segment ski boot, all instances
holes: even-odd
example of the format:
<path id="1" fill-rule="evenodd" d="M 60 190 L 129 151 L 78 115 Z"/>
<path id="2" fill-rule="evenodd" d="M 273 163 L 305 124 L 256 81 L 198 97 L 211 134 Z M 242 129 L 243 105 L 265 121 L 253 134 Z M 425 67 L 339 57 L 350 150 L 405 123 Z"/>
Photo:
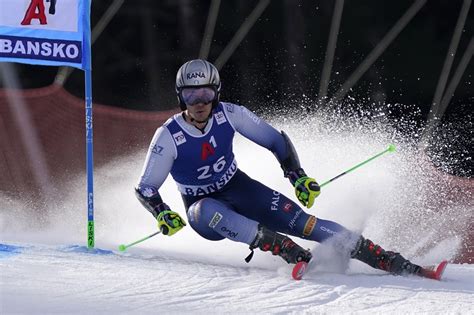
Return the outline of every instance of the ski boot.
<path id="1" fill-rule="evenodd" d="M 302 261 L 307 262 L 311 260 L 312 256 L 309 250 L 304 249 L 298 245 L 288 237 L 279 233 L 274 232 L 263 226 L 259 225 L 257 235 L 253 242 L 250 245 L 251 254 L 244 260 L 248 263 L 253 256 L 253 250 L 258 247 L 263 251 L 270 251 L 273 255 L 277 255 L 281 257 L 289 264 L 295 264 Z"/>
<path id="2" fill-rule="evenodd" d="M 410 274 L 422 276 L 422 267 L 412 263 L 398 253 L 390 251 L 386 251 L 378 245 L 374 244 L 372 241 L 361 236 L 357 243 L 355 248 L 351 253 L 351 258 L 357 259 L 377 269 L 383 270 L 396 275 L 410 275 Z"/>

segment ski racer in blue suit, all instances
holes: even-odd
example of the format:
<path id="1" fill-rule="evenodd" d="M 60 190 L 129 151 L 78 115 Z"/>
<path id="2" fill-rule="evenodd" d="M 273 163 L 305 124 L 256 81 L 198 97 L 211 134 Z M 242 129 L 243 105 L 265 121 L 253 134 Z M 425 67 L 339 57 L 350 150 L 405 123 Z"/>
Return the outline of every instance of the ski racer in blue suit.
<path id="1" fill-rule="evenodd" d="M 147 210 L 157 219 L 159 228 L 164 235 L 172 236 L 186 225 L 185 221 L 164 202 L 159 191 L 168 174 L 172 175 L 182 196 L 190 225 L 202 237 L 213 241 L 225 239 L 248 244 L 252 253 L 245 259 L 249 262 L 256 248 L 281 256 L 287 263 L 294 264 L 300 261 L 310 262 L 312 254 L 295 243 L 288 235 L 321 242 L 333 239 L 336 249 L 375 268 L 398 274 L 418 274 L 421 267 L 410 262 L 397 253 L 385 250 L 359 234 L 351 231 L 334 222 L 318 218 L 305 212 L 298 204 L 282 194 L 251 178 L 239 169 L 233 151 L 233 137 L 236 132 L 272 152 L 280 163 L 283 173 L 294 187 L 297 199 L 303 206 L 310 208 L 320 193 L 320 188 L 316 180 L 307 175 L 301 166 L 295 149 L 290 139 L 283 131 L 279 132 L 252 112 L 240 105 L 219 101 L 221 83 L 218 71 L 212 63 L 198 59 L 186 62 L 178 71 L 176 81 L 176 91 L 182 112 L 173 116 L 157 129 L 150 146 L 139 182 L 135 189 L 137 197 Z"/>

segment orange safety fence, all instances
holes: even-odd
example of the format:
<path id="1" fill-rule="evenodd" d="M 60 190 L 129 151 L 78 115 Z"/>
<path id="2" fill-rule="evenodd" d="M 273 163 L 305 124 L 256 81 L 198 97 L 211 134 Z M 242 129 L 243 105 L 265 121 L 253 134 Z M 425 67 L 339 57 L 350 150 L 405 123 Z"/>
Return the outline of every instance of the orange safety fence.
<path id="1" fill-rule="evenodd" d="M 85 171 L 86 146 L 85 141 L 85 101 L 72 95 L 57 84 L 43 88 L 15 91 L 20 92 L 26 106 L 43 154 L 45 158 L 46 166 L 50 173 L 51 178 L 58 180 Z M 115 157 L 131 153 L 148 145 L 156 129 L 178 110 L 158 112 L 147 112 L 130 110 L 107 106 L 94 103 L 93 109 L 94 137 L 94 165 L 99 166 Z M 7 90 L 0 90 L 0 175 L 0 191 L 13 193 L 38 188 L 33 175 L 32 164 L 27 155 L 28 150 L 21 138 L 19 127 L 11 107 L 8 103 Z"/>

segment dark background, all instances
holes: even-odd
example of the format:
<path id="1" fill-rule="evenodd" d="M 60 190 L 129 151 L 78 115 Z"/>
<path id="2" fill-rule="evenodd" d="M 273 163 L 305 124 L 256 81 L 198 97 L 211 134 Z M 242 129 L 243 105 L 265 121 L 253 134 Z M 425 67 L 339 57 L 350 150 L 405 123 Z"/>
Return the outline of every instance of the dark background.
<path id="1" fill-rule="evenodd" d="M 167 1 L 136 0 L 126 1 L 93 46 L 93 76 L 94 100 L 99 103 L 142 110 L 160 110 L 175 106 L 174 83 L 176 71 L 183 62 L 198 57 L 208 13 L 210 1 L 196 0 Z M 316 99 L 318 91 L 335 1 L 321 1 L 273 0 L 221 71 L 223 82 L 222 98 L 244 103 L 251 107 L 263 103 L 277 103 L 292 98 L 300 98 L 304 94 L 311 99 Z M 429 110 L 463 1 L 459 0 L 428 1 L 379 59 L 354 87 L 352 95 L 390 103 L 416 104 Z M 329 91 L 330 97 L 415 1 L 388 1 L 350 0 L 345 2 Z M 257 1 L 222 1 L 209 56 L 211 62 L 215 60 L 256 5 Z M 24 89 L 52 84 L 58 68 L 21 65 L 17 65 Z M 470 62 L 452 100 L 453 104 L 473 102 L 472 78 L 474 67 Z M 474 23 L 470 11 L 451 72 L 456 67 L 472 36 Z M 67 90 L 79 96 L 83 93 L 83 74 L 75 70 L 65 85 Z M 111 0 L 98 0 L 92 2 L 92 27 L 111 4 Z"/>
<path id="2" fill-rule="evenodd" d="M 93 88 L 94 102 L 125 108 L 149 111 L 163 110 L 176 107 L 174 84 L 177 69 L 184 62 L 198 57 L 211 1 L 195 0 L 127 0 L 93 46 Z M 243 104 L 256 111 L 278 108 L 305 107 L 312 110 L 316 104 L 335 1 L 272 0 L 268 6 L 221 71 L 223 86 L 221 99 Z M 343 101 L 360 109 L 391 104 L 404 104 L 397 115 L 403 115 L 409 111 L 418 110 L 420 123 L 426 120 L 460 12 L 464 2 L 460 0 L 429 0 L 357 83 Z M 415 1 L 401 0 L 393 1 L 345 0 L 343 13 L 328 93 L 330 98 Z M 472 155 L 472 104 L 474 100 L 472 81 L 474 67 L 472 59 L 459 84 L 443 119 L 452 127 L 447 131 L 438 130 L 440 140 L 456 143 L 459 150 Z M 221 1 L 219 13 L 208 60 L 214 62 L 259 1 L 241 0 L 237 1 Z M 58 68 L 15 64 L 23 88 L 43 87 L 52 84 Z M 448 84 L 472 36 L 474 24 L 471 6 L 452 67 Z M 83 97 L 84 81 L 82 72 L 75 70 L 65 84 L 65 89 L 77 96 Z M 109 0 L 95 0 L 92 4 L 92 28 L 113 1 Z M 472 159 L 463 168 L 472 175 Z M 464 125 L 456 129 L 453 125 Z"/>

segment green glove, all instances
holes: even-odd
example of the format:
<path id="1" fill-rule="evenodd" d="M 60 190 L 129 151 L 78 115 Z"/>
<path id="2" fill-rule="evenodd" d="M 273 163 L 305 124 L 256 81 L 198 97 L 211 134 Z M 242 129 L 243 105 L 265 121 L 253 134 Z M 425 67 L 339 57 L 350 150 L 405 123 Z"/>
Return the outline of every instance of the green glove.
<path id="1" fill-rule="evenodd" d="M 320 192 L 320 187 L 316 181 L 312 178 L 308 177 L 305 172 L 302 168 L 297 168 L 299 169 L 285 171 L 285 177 L 289 178 L 290 182 L 291 182 L 295 189 L 295 193 L 298 199 L 304 206 L 308 208 L 312 207 L 315 198 L 319 196 Z"/>
<path id="2" fill-rule="evenodd" d="M 181 218 L 179 214 L 173 211 L 169 210 L 164 210 L 159 213 L 157 217 L 158 227 L 164 235 L 171 236 L 180 230 L 186 225 L 185 221 Z"/>
<path id="3" fill-rule="evenodd" d="M 320 195 L 320 187 L 315 179 L 305 176 L 300 178 L 296 181 L 294 185 L 295 189 L 295 193 L 298 199 L 302 204 L 308 208 L 312 208 L 315 198 Z"/>

